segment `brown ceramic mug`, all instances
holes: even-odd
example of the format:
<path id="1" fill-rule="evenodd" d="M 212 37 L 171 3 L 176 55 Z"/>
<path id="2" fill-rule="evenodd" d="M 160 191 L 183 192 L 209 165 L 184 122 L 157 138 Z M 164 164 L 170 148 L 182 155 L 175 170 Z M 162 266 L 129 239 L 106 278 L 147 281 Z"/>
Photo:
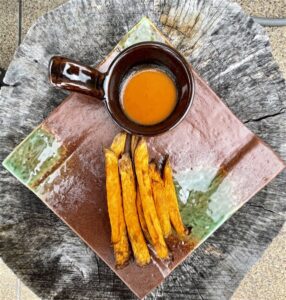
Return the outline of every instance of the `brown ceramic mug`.
<path id="1" fill-rule="evenodd" d="M 49 66 L 49 79 L 52 84 L 60 88 L 93 96 L 100 100 L 104 101 L 111 116 L 116 123 L 126 131 L 133 134 L 151 136 L 163 133 L 179 124 L 187 113 L 192 103 L 194 92 L 194 80 L 193 75 L 187 62 L 175 49 L 161 43 L 155 42 L 142 42 L 129 47 L 120 53 L 112 62 L 106 73 L 102 73 L 91 67 L 83 65 L 75 61 L 59 56 L 55 56 L 51 58 Z M 172 113 L 164 120 L 158 124 L 150 125 L 141 125 L 129 119 L 122 109 L 120 102 L 120 91 L 122 84 L 128 76 L 131 70 L 135 68 L 142 68 L 149 65 L 156 66 L 171 73 L 177 90 L 177 103 Z"/>

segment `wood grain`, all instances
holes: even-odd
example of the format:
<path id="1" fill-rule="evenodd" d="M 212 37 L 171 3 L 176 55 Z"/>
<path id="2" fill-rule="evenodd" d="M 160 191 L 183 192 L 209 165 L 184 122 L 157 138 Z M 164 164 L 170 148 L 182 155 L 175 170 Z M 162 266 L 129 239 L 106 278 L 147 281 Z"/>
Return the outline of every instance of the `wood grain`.
<path id="1" fill-rule="evenodd" d="M 12 149 L 62 101 L 66 94 L 49 86 L 47 79 L 47 66 L 49 58 L 55 54 L 62 54 L 89 64 L 96 64 L 110 51 L 121 37 L 144 15 L 149 16 L 172 42 L 187 58 L 198 72 L 233 111 L 250 128 L 268 143 L 285 159 L 286 109 L 286 94 L 285 83 L 272 56 L 268 38 L 264 30 L 243 13 L 237 4 L 219 0 L 169 1 L 110 1 L 74 0 L 45 15 L 31 28 L 9 67 L 4 80 L 7 86 L 1 89 L 0 100 L 1 105 L 0 118 L 2 126 L 0 136 L 2 161 Z M 133 295 L 114 273 L 40 201 L 2 168 L 1 172 L 0 233 L 0 252 L 6 264 L 36 293 L 44 299 L 134 299 Z M 177 269 L 147 298 L 158 299 L 228 299 L 244 275 L 257 260 L 270 242 L 276 236 L 285 220 L 285 171 L 243 207 Z"/>

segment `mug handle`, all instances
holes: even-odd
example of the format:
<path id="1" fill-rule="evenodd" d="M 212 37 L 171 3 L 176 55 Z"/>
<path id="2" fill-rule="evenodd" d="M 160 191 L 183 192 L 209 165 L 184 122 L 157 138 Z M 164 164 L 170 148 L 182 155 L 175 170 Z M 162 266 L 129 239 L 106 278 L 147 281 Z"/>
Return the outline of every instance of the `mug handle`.
<path id="1" fill-rule="evenodd" d="M 97 70 L 67 58 L 60 56 L 53 56 L 49 63 L 49 79 L 51 84 L 62 89 L 68 90 L 96 97 L 103 100 L 105 94 L 103 86 L 104 81 L 106 74 L 102 73 Z"/>

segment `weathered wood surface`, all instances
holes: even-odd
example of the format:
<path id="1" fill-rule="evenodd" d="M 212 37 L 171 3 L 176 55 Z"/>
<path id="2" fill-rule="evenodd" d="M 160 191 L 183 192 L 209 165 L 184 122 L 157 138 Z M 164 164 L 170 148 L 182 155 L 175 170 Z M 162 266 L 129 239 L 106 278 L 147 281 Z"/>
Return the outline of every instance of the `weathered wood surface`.
<path id="1" fill-rule="evenodd" d="M 15 146 L 61 102 L 65 94 L 50 87 L 47 81 L 47 66 L 49 57 L 54 54 L 62 54 L 90 64 L 98 63 L 114 46 L 119 39 L 144 15 L 149 16 L 180 51 L 185 54 L 198 72 L 223 99 L 239 118 L 250 128 L 267 142 L 285 159 L 286 155 L 285 139 L 286 133 L 286 90 L 285 83 L 271 54 L 268 38 L 262 28 L 241 12 L 238 5 L 225 1 L 208 0 L 180 1 L 101 1 L 72 1 L 42 17 L 30 31 L 15 56 L 6 74 L 4 81 L 8 86 L 2 88 L 0 97 L 1 105 L 1 162 Z M 134 299 L 133 295 L 111 270 L 38 199 L 14 178 L 1 168 L 0 237 L 0 249 L 2 258 L 17 275 L 43 299 Z M 284 172 L 243 207 L 177 269 L 167 279 L 148 299 L 229 299 L 234 290 L 250 267 L 255 263 L 271 240 L 275 237 L 285 220 L 285 182 L 286 176 Z"/>

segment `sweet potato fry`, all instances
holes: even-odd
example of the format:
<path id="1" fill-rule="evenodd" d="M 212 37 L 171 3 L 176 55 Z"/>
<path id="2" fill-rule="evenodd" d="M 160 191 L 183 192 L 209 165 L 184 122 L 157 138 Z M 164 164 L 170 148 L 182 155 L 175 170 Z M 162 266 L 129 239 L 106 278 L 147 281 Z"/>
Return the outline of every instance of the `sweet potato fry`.
<path id="1" fill-rule="evenodd" d="M 139 136 L 135 135 L 132 135 L 131 140 L 131 156 L 133 160 L 134 158 L 134 156 L 135 150 L 139 140 Z"/>
<path id="2" fill-rule="evenodd" d="M 137 186 L 137 195 L 136 202 L 138 215 L 141 227 L 145 237 L 150 243 L 151 241 L 151 239 L 148 230 L 144 215 L 142 205 L 142 203 L 139 190 Z"/>
<path id="3" fill-rule="evenodd" d="M 152 189 L 154 201 L 157 213 L 160 223 L 164 237 L 166 238 L 171 235 L 172 230 L 166 199 L 164 183 L 158 170 L 155 163 L 151 163 L 149 166 L 149 175 L 152 182 Z"/>
<path id="4" fill-rule="evenodd" d="M 111 238 L 114 249 L 115 260 L 117 268 L 123 267 L 128 261 L 130 256 L 130 252 L 125 222 L 123 212 L 120 179 L 118 169 L 118 159 L 115 153 L 109 149 L 105 149 L 105 158 L 106 180 L 107 201 L 109 217 L 110 221 L 111 229 Z"/>
<path id="5" fill-rule="evenodd" d="M 110 148 L 116 155 L 118 159 L 123 152 L 124 152 L 125 146 L 127 135 L 125 132 L 119 132 L 114 138 L 111 146 Z"/>
<path id="6" fill-rule="evenodd" d="M 129 154 L 124 154 L 119 161 L 119 169 L 121 180 L 123 203 L 123 207 L 125 220 L 130 241 L 133 251 L 136 262 L 139 266 L 144 266 L 150 262 L 150 255 L 140 225 L 137 212 L 136 201 L 136 190 L 135 181 L 131 158 L 130 158 Z"/>
<path id="7" fill-rule="evenodd" d="M 163 176 L 165 187 L 165 191 L 168 208 L 170 219 L 173 226 L 180 238 L 184 238 L 187 234 L 187 230 L 186 230 L 182 221 L 181 216 L 179 210 L 177 196 L 173 180 L 172 171 L 172 169 L 170 164 L 169 157 L 166 162 L 164 167 Z"/>
<path id="8" fill-rule="evenodd" d="M 151 241 L 147 226 L 144 215 L 142 205 L 138 184 L 137 185 L 137 193 L 136 202 L 138 215 L 142 230 L 146 239 L 151 243 Z M 136 147 L 140 138 L 136 135 L 132 135 L 131 140 L 131 156 L 134 161 L 134 156 Z"/>
<path id="9" fill-rule="evenodd" d="M 137 178 L 144 215 L 151 241 L 159 258 L 164 259 L 168 258 L 168 249 L 165 242 L 159 220 L 157 215 L 153 198 L 152 194 L 151 181 L 149 175 L 149 162 L 148 151 L 146 141 L 142 138 L 139 142 L 136 148 L 134 158 L 135 163 L 135 167 Z"/>

